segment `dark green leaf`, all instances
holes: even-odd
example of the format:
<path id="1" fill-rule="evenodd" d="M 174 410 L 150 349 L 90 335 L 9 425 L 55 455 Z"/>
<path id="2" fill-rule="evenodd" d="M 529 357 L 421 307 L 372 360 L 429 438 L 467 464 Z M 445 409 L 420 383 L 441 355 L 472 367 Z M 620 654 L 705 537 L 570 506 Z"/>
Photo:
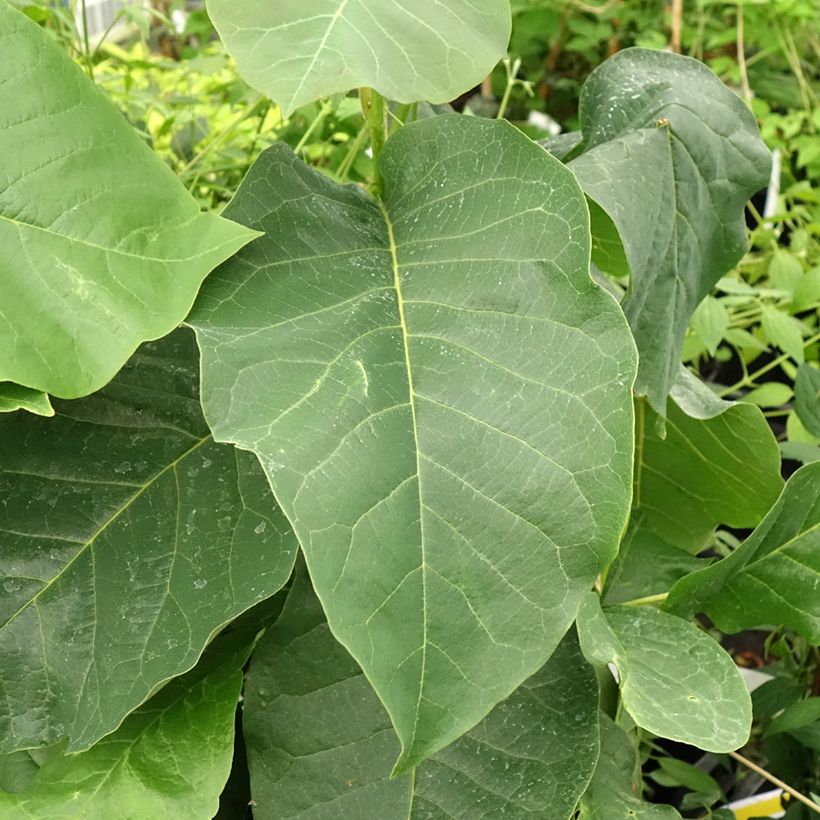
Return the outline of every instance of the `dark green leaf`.
<path id="1" fill-rule="evenodd" d="M 820 437 L 820 370 L 802 363 L 798 369 L 795 385 L 795 410 L 804 426 L 812 435 Z"/>
<path id="2" fill-rule="evenodd" d="M 582 659 L 574 633 L 563 640 L 549 662 L 474 729 L 424 763 L 412 774 L 390 779 L 390 770 L 400 747 L 388 716 L 357 664 L 332 637 L 305 573 L 298 573 L 281 618 L 256 649 L 246 685 L 244 724 L 251 770 L 254 816 L 259 820 L 297 816 L 328 820 L 465 818 L 491 820 L 504 816 L 545 820 L 568 820 L 589 779 L 598 754 L 597 684 L 593 670 Z"/>
<path id="3" fill-rule="evenodd" d="M 191 331 L 179 331 L 161 342 L 145 345 L 105 390 L 87 399 L 57 403 L 54 420 L 16 413 L 0 418 L 0 540 L 0 582 L 4 591 L 0 607 L 0 748 L 7 751 L 49 743 L 68 735 L 70 751 L 84 749 L 113 730 L 163 682 L 191 668 L 216 630 L 255 603 L 273 594 L 289 577 L 296 546 L 293 534 L 274 502 L 255 456 L 212 442 L 199 407 L 196 346 Z"/>
<path id="4" fill-rule="evenodd" d="M 635 365 L 633 344 L 618 305 L 589 278 L 588 216 L 582 193 L 568 170 L 509 124 L 457 116 L 441 116 L 404 126 L 389 141 L 380 158 L 386 187 L 383 208 L 355 187 L 342 188 L 306 167 L 281 145 L 271 149 L 253 166 L 229 211 L 232 217 L 268 232 L 210 278 L 191 318 L 204 356 L 204 407 L 215 436 L 258 453 L 284 511 L 293 524 L 333 632 L 356 659 L 386 705 L 403 745 L 402 767 L 411 767 L 466 732 L 545 662 L 573 620 L 579 599 L 614 553 L 627 513 L 632 452 L 631 386 Z"/>
<path id="5" fill-rule="evenodd" d="M 816 462 L 803 467 L 792 475 L 771 511 L 748 539 L 728 557 L 677 582 L 665 604 L 669 610 L 685 615 L 705 611 L 722 631 L 731 632 L 762 625 L 788 626 L 815 642 L 820 642 L 820 609 L 818 598 L 820 583 L 820 463 Z"/>
<path id="6" fill-rule="evenodd" d="M 751 111 L 706 66 L 694 60 L 660 51 L 627 48 L 605 62 L 590 75 L 582 90 L 579 113 L 586 151 L 570 163 L 586 193 L 606 211 L 617 226 L 632 272 L 632 286 L 623 305 L 640 351 L 640 366 L 636 389 L 639 395 L 647 395 L 656 413 L 665 413 L 666 398 L 676 378 L 684 334 L 691 315 L 716 282 L 741 256 L 746 248 L 745 201 L 768 181 L 770 160 Z"/>

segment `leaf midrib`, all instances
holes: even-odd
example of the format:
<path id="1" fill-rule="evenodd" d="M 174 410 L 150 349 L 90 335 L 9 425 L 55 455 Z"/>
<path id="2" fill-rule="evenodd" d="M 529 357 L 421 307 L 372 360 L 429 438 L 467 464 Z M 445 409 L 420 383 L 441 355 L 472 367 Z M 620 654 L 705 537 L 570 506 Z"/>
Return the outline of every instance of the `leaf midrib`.
<path id="1" fill-rule="evenodd" d="M 212 436 L 209 434 L 201 438 L 198 438 L 196 442 L 150 478 L 120 507 L 105 521 L 101 525 L 90 538 L 83 542 L 81 547 L 77 551 L 58 573 L 0 625 L 0 632 L 7 627 L 22 613 L 37 602 L 41 595 L 53 587 L 67 572 L 70 568 L 93 544 L 97 538 L 119 519 L 122 514 L 127 510 L 168 471 L 172 470 L 182 461 L 204 444 L 211 440 Z"/>

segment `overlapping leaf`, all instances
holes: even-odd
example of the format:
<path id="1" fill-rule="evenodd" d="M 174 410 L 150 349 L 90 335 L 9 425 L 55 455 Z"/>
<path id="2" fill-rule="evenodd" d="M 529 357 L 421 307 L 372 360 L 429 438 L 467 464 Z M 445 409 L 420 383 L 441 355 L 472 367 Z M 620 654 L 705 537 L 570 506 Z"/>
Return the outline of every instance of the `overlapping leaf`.
<path id="1" fill-rule="evenodd" d="M 2 382 L 0 386 L 0 413 L 24 410 L 42 416 L 54 416 L 54 411 L 46 393 L 21 386 L 11 382 Z"/>
<path id="2" fill-rule="evenodd" d="M 229 641 L 218 641 L 194 671 L 172 682 L 147 703 L 128 716 L 120 728 L 87 751 L 74 756 L 55 753 L 47 759 L 24 792 L 17 794 L 0 793 L 0 815 L 6 820 L 104 818 L 184 818 L 188 820 L 210 820 L 215 816 L 221 791 L 232 765 L 235 711 L 242 684 L 242 668 L 251 647 L 231 647 Z"/>
<path id="3" fill-rule="evenodd" d="M 0 673 L 0 749 L 7 752 L 69 737 L 69 750 L 84 749 L 112 730 L 160 684 L 192 667 L 215 630 L 250 606 L 274 593 L 288 578 L 297 546 L 254 456 L 212 442 L 199 407 L 196 346 L 191 331 L 179 331 L 161 342 L 144 346 L 106 389 L 86 399 L 57 403 L 57 418 L 43 419 L 21 412 L 0 417 Z"/>
<path id="4" fill-rule="evenodd" d="M 626 734 L 603 711 L 600 715 L 601 735 L 601 753 L 590 785 L 580 802 L 579 820 L 681 820 L 678 812 L 670 806 L 651 805 L 641 799 L 641 781 L 637 748 Z"/>
<path id="5" fill-rule="evenodd" d="M 665 607 L 674 612 L 687 616 L 704 610 L 723 631 L 734 632 L 746 628 L 764 625 L 788 626 L 804 635 L 814 643 L 820 642 L 820 463 L 816 462 L 802 468 L 792 475 L 777 502 L 755 532 L 737 549 L 725 559 L 679 580 L 672 589 Z"/>
<path id="6" fill-rule="evenodd" d="M 3 158 L 0 199 L 0 379 L 68 398 L 85 395 L 105 385 L 142 341 L 166 335 L 185 317 L 207 272 L 253 238 L 253 233 L 216 215 L 200 213 L 196 201 L 57 43 L 35 23 L 0 0 L 0 154 Z"/>
<path id="7" fill-rule="evenodd" d="M 618 669 L 622 704 L 636 724 L 657 735 L 693 745 L 708 751 L 723 752 L 734 750 L 747 742 L 751 726 L 751 701 L 744 681 L 731 658 L 711 637 L 690 622 L 648 606 L 617 606 L 601 609 L 597 595 L 589 592 L 579 611 L 578 629 L 582 647 L 587 658 L 598 664 L 612 664 Z"/>
<path id="8" fill-rule="evenodd" d="M 304 572 L 295 581 L 280 619 L 256 649 L 247 681 L 243 724 L 250 764 L 254 815 L 258 820 L 288 817 L 412 820 L 446 817 L 493 820 L 503 816 L 544 820 L 568 820 L 589 780 L 598 755 L 598 695 L 595 671 L 582 659 L 575 634 L 567 635 L 549 662 L 473 730 L 424 763 L 412 774 L 390 779 L 390 770 L 400 747 L 385 710 L 357 665 L 331 634 Z"/>
<path id="9" fill-rule="evenodd" d="M 608 214 L 618 229 L 631 270 L 631 288 L 623 305 L 641 355 L 636 389 L 660 415 L 665 412 L 667 396 L 677 376 L 681 346 L 689 318 L 719 278 L 739 259 L 746 247 L 745 202 L 768 181 L 770 159 L 751 112 L 709 69 L 695 60 L 660 51 L 627 48 L 609 59 L 591 74 L 581 91 L 580 118 L 586 151 L 570 163 L 585 192 Z"/>
<path id="10" fill-rule="evenodd" d="M 418 0 L 400 3 L 391 0 L 286 0 L 265 4 L 244 0 L 208 0 L 208 11 L 244 79 L 269 95 L 288 113 L 299 106 L 323 96 L 361 86 L 372 86 L 390 99 L 408 103 L 423 99 L 435 103 L 447 102 L 481 82 L 506 51 L 510 33 L 510 0 Z"/>
<path id="11" fill-rule="evenodd" d="M 210 278 L 191 317 L 204 357 L 204 408 L 215 435 L 258 453 L 281 505 L 293 524 L 332 631 L 358 661 L 388 709 L 403 745 L 402 766 L 412 766 L 465 732 L 542 665 L 574 619 L 578 599 L 616 549 L 630 495 L 634 350 L 625 322 L 613 300 L 588 278 L 589 242 L 585 201 L 569 171 L 508 124 L 444 115 L 406 126 L 390 139 L 381 157 L 386 192 L 383 208 L 355 187 L 340 188 L 275 145 L 256 162 L 230 209 L 231 217 L 268 232 Z"/>
<path id="12" fill-rule="evenodd" d="M 706 385 L 682 368 L 668 402 L 668 412 L 664 439 L 658 432 L 655 414 L 640 402 L 638 409 L 638 444 L 636 454 L 633 518 L 641 517 L 635 524 L 656 534 L 671 545 L 696 553 L 704 547 L 709 535 L 719 523 L 735 527 L 752 527 L 760 522 L 776 499 L 783 485 L 780 475 L 780 456 L 776 441 L 760 409 L 750 404 L 721 401 Z"/>

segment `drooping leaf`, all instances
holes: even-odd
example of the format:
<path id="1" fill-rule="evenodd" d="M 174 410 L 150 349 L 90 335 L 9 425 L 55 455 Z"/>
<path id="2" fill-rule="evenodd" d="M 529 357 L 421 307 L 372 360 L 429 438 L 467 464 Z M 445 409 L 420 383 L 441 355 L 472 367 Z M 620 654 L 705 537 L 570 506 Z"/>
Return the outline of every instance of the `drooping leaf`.
<path id="1" fill-rule="evenodd" d="M 243 722 L 251 772 L 254 817 L 258 820 L 289 817 L 414 820 L 451 817 L 492 820 L 504 816 L 545 820 L 568 820 L 591 775 L 598 753 L 598 694 L 595 673 L 581 655 L 575 635 L 570 633 L 561 643 L 549 662 L 470 732 L 420 765 L 414 774 L 390 778 L 391 767 L 400 748 L 388 716 L 359 667 L 332 636 L 305 572 L 298 573 L 282 616 L 256 649 L 246 684 Z"/>
<path id="2" fill-rule="evenodd" d="M 637 749 L 629 736 L 604 713 L 600 711 L 601 752 L 589 787 L 581 799 L 579 820 L 680 820 L 680 816 L 674 807 L 648 804 L 641 799 L 641 780 Z"/>
<path id="3" fill-rule="evenodd" d="M 416 0 L 412 3 L 397 3 L 392 0 L 283 0 L 265 5 L 244 0 L 208 0 L 208 11 L 230 54 L 235 58 L 239 72 L 253 86 L 265 92 L 281 106 L 285 114 L 320 97 L 362 86 L 371 86 L 390 99 L 405 103 L 421 100 L 443 104 L 478 84 L 506 52 L 511 26 L 509 0 L 485 0 L 478 4 L 468 0 Z"/>
<path id="4" fill-rule="evenodd" d="M 641 355 L 636 389 L 660 415 L 665 412 L 667 396 L 677 376 L 681 346 L 691 314 L 721 276 L 740 258 L 746 247 L 745 202 L 768 181 L 770 158 L 751 112 L 705 65 L 689 58 L 664 52 L 635 48 L 618 52 L 592 73 L 581 90 L 580 118 L 586 151 L 570 163 L 585 192 L 611 217 L 618 229 L 632 271 L 631 288 L 623 305 Z"/>
<path id="5" fill-rule="evenodd" d="M 333 633 L 360 663 L 388 710 L 404 747 L 400 766 L 409 768 L 462 734 L 545 662 L 574 618 L 577 602 L 600 568 L 613 557 L 628 504 L 632 441 L 630 389 L 635 367 L 633 344 L 615 301 L 590 281 L 587 217 L 583 196 L 567 169 L 506 123 L 443 115 L 403 127 L 390 139 L 381 157 L 386 194 L 383 208 L 355 187 L 339 187 L 275 145 L 256 162 L 231 206 L 231 217 L 268 232 L 210 278 L 191 317 L 203 354 L 205 412 L 216 437 L 258 452 L 281 506 L 293 523 Z"/>
<path id="6" fill-rule="evenodd" d="M 780 456 L 776 440 L 760 409 L 748 403 L 723 401 L 687 370 L 681 369 L 668 403 L 665 439 L 659 435 L 656 415 L 642 403 L 638 406 L 638 444 L 636 450 L 635 485 L 632 516 L 641 515 L 641 526 L 674 546 L 695 553 L 704 547 L 710 533 L 720 524 L 736 527 L 753 527 L 761 521 L 781 491 Z"/>
<path id="7" fill-rule="evenodd" d="M 0 586 L 0 749 L 7 751 L 49 743 L 67 735 L 69 751 L 84 749 L 112 730 L 163 682 L 191 668 L 216 630 L 255 603 L 273 594 L 288 578 L 295 555 L 296 542 L 281 512 L 277 509 L 255 457 L 212 442 L 199 407 L 196 346 L 191 331 L 179 331 L 161 342 L 144 345 L 109 386 L 91 398 L 56 403 L 57 417 L 46 420 L 23 413 L 0 417 Z"/>
<path id="8" fill-rule="evenodd" d="M 798 370 L 795 386 L 795 410 L 804 426 L 812 435 L 820 437 L 820 369 L 814 368 L 806 364 L 801 364 Z"/>
<path id="9" fill-rule="evenodd" d="M 703 610 L 723 631 L 731 632 L 762 625 L 787 626 L 801 633 L 814 642 L 820 642 L 820 499 L 820 461 L 802 467 L 792 475 L 779 498 L 764 520 L 743 544 L 726 558 L 680 580 L 673 586 L 665 605 L 668 610 L 687 616 Z"/>
<path id="10" fill-rule="evenodd" d="M 659 736 L 690 744 L 707 751 L 726 752 L 742 746 L 748 738 L 751 726 L 751 702 L 746 685 L 730 656 L 708 635 L 690 622 L 648 606 L 617 606 L 601 609 L 597 594 L 589 592 L 582 603 L 577 624 L 582 648 L 587 658 L 598 664 L 611 663 L 617 668 L 623 705 L 636 724 Z"/>
<path id="11" fill-rule="evenodd" d="M 2 382 L 0 386 L 0 413 L 11 412 L 18 410 L 25 410 L 33 414 L 50 417 L 54 415 L 54 411 L 47 394 L 41 391 L 34 390 L 11 382 Z"/>
<path id="12" fill-rule="evenodd" d="M 0 378 L 66 398 L 85 395 L 106 384 L 141 342 L 168 334 L 185 316 L 205 275 L 251 239 L 253 233 L 216 215 L 200 213 L 197 204 L 165 164 L 150 149 L 48 32 L 0 0 L 0 156 L 4 157 L 0 198 Z"/>
<path id="13" fill-rule="evenodd" d="M 220 792 L 228 776 L 233 754 L 234 718 L 242 683 L 242 669 L 252 644 L 236 647 L 220 638 L 194 670 L 168 684 L 162 691 L 126 718 L 121 727 L 88 750 L 76 755 L 55 754 L 46 760 L 25 792 L 16 794 L 0 794 L 0 815 L 6 820 L 106 818 L 180 818 L 187 820 L 211 820 L 218 806 Z"/>

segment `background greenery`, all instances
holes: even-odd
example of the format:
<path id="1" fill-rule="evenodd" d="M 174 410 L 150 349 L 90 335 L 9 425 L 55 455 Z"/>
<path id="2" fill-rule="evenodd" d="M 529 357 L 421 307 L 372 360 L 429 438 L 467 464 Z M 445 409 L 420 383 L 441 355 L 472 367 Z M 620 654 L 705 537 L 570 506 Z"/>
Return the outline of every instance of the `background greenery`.
<path id="1" fill-rule="evenodd" d="M 679 50 L 706 63 L 753 108 L 766 143 L 779 159 L 779 175 L 748 207 L 750 250 L 699 307 L 690 324 L 681 358 L 727 398 L 742 398 L 763 408 L 780 442 L 786 475 L 802 463 L 820 459 L 820 420 L 815 409 L 820 377 L 820 108 L 820 35 L 817 0 L 686 0 L 680 20 Z M 362 183 L 372 174 L 367 135 L 357 99 L 341 95 L 302 107 L 288 118 L 239 78 L 203 9 L 185 10 L 181 3 L 156 0 L 154 7 L 128 6 L 120 15 L 131 33 L 124 39 L 86 37 L 82 27 L 83 8 L 45 3 L 18 4 L 73 55 L 155 151 L 165 160 L 206 210 L 221 211 L 262 149 L 276 141 L 286 142 L 311 165 L 339 182 Z M 454 103 L 458 109 L 477 116 L 505 115 L 536 139 L 578 128 L 578 95 L 587 74 L 615 51 L 632 45 L 666 49 L 675 38 L 671 7 L 658 0 L 513 0 L 513 31 L 509 56 L 480 87 Z M 820 792 L 820 652 L 792 633 L 747 633 L 730 645 L 740 665 L 764 668 L 773 678 L 754 693 L 755 729 L 747 754 L 796 787 L 815 796 Z M 694 757 L 689 748 L 645 737 L 646 797 L 676 804 L 688 817 L 726 816 L 718 809 L 731 788 L 733 796 L 754 791 L 761 780 L 724 756 Z M 714 553 L 725 556 L 745 533 L 718 531 Z M 788 808 L 787 818 L 809 817 L 805 808 L 796 803 Z"/>

